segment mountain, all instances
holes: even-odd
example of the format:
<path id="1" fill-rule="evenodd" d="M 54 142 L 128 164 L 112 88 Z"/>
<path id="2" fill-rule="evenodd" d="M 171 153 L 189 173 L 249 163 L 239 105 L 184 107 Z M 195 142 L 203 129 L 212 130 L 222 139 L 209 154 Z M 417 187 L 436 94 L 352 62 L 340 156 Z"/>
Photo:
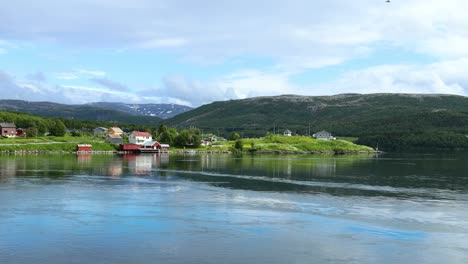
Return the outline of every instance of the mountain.
<path id="1" fill-rule="evenodd" d="M 191 107 L 181 105 L 173 104 L 130 104 L 114 102 L 98 102 L 94 103 L 90 103 L 89 105 L 123 112 L 134 115 L 145 116 L 149 116 L 158 117 L 164 119 L 170 118 L 182 113 L 188 111 L 192 109 Z"/>
<path id="2" fill-rule="evenodd" d="M 70 119 L 84 120 L 99 121 L 114 122 L 156 126 L 161 122 L 161 118 L 150 116 L 139 116 L 120 111 L 87 104 L 81 105 L 70 105 L 47 102 L 31 102 L 19 100 L 0 100 L 0 110 L 7 110 L 27 113 L 49 117 L 56 117 Z"/>
<path id="3" fill-rule="evenodd" d="M 326 130 L 340 136 L 359 136 L 379 133 L 428 131 L 432 130 L 447 131 L 463 134 L 468 134 L 468 98 L 464 96 L 428 94 L 342 94 L 331 96 L 309 96 L 287 95 L 268 97 L 260 97 L 211 103 L 181 114 L 170 119 L 163 121 L 169 126 L 186 127 L 194 126 L 206 131 L 218 132 L 227 135 L 232 131 L 240 132 L 245 136 L 262 136 L 268 131 L 276 131 L 280 133 L 286 129 L 301 134 L 313 133 L 322 130 Z"/>

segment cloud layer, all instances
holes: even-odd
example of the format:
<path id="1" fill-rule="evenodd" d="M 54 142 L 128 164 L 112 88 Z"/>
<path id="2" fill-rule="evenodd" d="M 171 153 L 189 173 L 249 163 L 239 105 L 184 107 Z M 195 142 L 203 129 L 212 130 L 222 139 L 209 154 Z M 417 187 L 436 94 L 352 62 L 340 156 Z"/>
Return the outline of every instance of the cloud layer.
<path id="1" fill-rule="evenodd" d="M 217 100 L 243 98 L 252 96 L 297 93 L 307 95 L 330 94 L 348 92 L 386 92 L 451 93 L 467 95 L 467 81 L 463 71 L 468 59 L 468 17 L 465 13 L 468 3 L 460 0 L 420 0 L 392 1 L 358 0 L 354 1 L 334 0 L 320 2 L 303 0 L 239 1 L 195 1 L 174 0 L 170 1 L 136 0 L 120 1 L 102 0 L 56 1 L 52 0 L 36 1 L 17 0 L 3 3 L 0 12 L 0 58 L 16 49 L 15 42 L 56 46 L 82 53 L 97 50 L 114 50 L 128 53 L 167 54 L 190 65 L 215 65 L 225 66 L 240 58 L 247 58 L 229 72 L 206 78 L 199 78 L 183 71 L 170 73 L 157 80 L 143 84 L 137 80 L 118 81 L 119 76 L 113 75 L 103 66 L 101 71 L 83 69 L 96 67 L 91 60 L 87 66 L 77 65 L 70 70 L 42 73 L 42 69 L 32 69 L 23 81 L 3 66 L 2 90 L 13 85 L 19 90 L 2 97 L 41 98 L 57 101 L 69 100 L 73 102 L 104 100 L 159 101 L 179 102 L 195 106 Z M 313 70 L 343 65 L 360 59 L 377 60 L 383 51 L 406 53 L 407 57 L 393 62 L 379 61 L 371 65 L 353 66 L 334 76 L 333 80 L 320 83 L 298 83 L 293 80 L 295 75 L 304 75 Z M 271 62 L 260 67 L 254 66 L 249 58 L 266 58 Z M 417 57 L 425 57 L 427 61 L 418 61 Z M 88 95 L 91 90 L 95 96 Z"/>

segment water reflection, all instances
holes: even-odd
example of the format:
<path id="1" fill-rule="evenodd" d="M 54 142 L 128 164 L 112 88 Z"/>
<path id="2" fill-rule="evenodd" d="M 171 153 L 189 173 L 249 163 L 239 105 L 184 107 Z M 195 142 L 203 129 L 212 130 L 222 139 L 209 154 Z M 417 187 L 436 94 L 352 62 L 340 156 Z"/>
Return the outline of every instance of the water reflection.
<path id="1" fill-rule="evenodd" d="M 155 155 L 96 155 L 86 156 L 64 155 L 0 156 L 0 263 L 184 263 L 311 263 L 392 263 L 467 263 L 468 255 L 467 165 L 468 154 L 445 155 L 324 156 L 301 156 Z"/>
<path id="2" fill-rule="evenodd" d="M 149 176 L 154 175 L 178 177 L 194 181 L 205 182 L 216 187 L 262 191 L 316 193 L 345 196 L 376 196 L 419 197 L 443 199 L 452 199 L 461 193 L 466 193 L 468 182 L 468 157 L 467 153 L 431 155 L 359 155 L 324 156 L 292 155 L 287 156 L 271 155 L 246 155 L 242 156 L 222 155 L 171 155 L 165 154 L 124 155 L 93 155 L 89 154 L 71 155 L 50 155 L 0 156 L 0 181 L 11 180 L 15 177 L 70 177 L 81 174 L 119 177 L 131 175 Z"/>
<path id="3" fill-rule="evenodd" d="M 169 162 L 169 153 L 161 153 L 159 154 L 143 154 L 139 155 L 131 154 L 126 154 L 122 156 L 123 160 L 127 165 L 130 173 L 138 175 L 151 175 L 154 169 L 158 168 L 162 165 L 167 165 Z"/>

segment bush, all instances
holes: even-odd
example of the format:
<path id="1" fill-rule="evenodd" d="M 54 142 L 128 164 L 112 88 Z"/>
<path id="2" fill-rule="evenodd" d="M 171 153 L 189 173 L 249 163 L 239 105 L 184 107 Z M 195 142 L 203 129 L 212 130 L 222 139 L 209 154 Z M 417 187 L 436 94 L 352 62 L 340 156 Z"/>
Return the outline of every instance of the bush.
<path id="1" fill-rule="evenodd" d="M 237 139 L 235 142 L 234 147 L 236 150 L 242 151 L 243 149 L 243 143 L 241 139 Z"/>

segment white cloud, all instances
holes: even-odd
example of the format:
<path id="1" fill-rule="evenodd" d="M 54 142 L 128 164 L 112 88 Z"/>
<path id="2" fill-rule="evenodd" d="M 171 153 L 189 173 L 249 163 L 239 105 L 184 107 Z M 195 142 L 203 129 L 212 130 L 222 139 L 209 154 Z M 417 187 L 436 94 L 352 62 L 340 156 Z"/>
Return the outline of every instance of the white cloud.
<path id="1" fill-rule="evenodd" d="M 106 72 L 101 71 L 97 71 L 82 69 L 72 71 L 68 72 L 62 72 L 54 73 L 53 75 L 56 79 L 65 80 L 75 80 L 83 78 L 96 77 L 102 77 L 106 76 Z"/>
<path id="2" fill-rule="evenodd" d="M 465 94 L 468 82 L 462 70 L 468 66 L 464 58 L 468 56 L 468 17 L 465 13 L 468 8 L 468 2 L 460 0 L 412 0 L 387 2 L 371 0 L 346 1 L 342 0 L 319 1 L 295 0 L 286 1 L 272 0 L 267 2 L 242 0 L 234 1 L 189 1 L 179 0 L 165 1 L 137 0 L 117 1 L 107 0 L 60 2 L 49 0 L 37 1 L 18 0 L 3 2 L 0 11 L 0 35 L 7 40 L 0 40 L 0 53 L 8 51 L 11 40 L 52 43 L 78 51 L 82 47 L 130 52 L 136 49 L 174 50 L 184 59 L 201 63 L 223 63 L 233 58 L 246 57 L 257 57 L 271 59 L 271 65 L 264 67 L 217 76 L 208 81 L 200 81 L 178 76 L 170 76 L 163 79 L 160 87 L 146 89 L 152 93 L 141 92 L 137 97 L 129 92 L 117 93 L 104 89 L 98 89 L 105 99 L 178 101 L 197 105 L 213 101 L 261 95 L 272 95 L 289 93 L 311 95 L 350 92 L 431 92 Z M 376 54 L 382 46 L 392 50 L 403 50 L 410 57 L 417 53 L 440 61 L 426 65 L 406 64 L 384 65 L 359 70 L 351 69 L 337 80 L 321 85 L 299 85 L 291 82 L 291 75 L 319 68 L 341 64 L 347 61 Z M 58 79 L 72 82 L 99 78 L 103 87 L 127 87 L 109 79 L 104 71 L 77 69 L 49 75 Z M 83 101 L 87 95 L 78 95 L 73 92 L 85 88 L 68 86 L 66 91 Z M 247 58 L 243 64 L 251 67 Z"/>
<path id="3" fill-rule="evenodd" d="M 346 73 L 339 79 L 330 83 L 317 87 L 316 91 L 326 94 L 333 94 L 346 92 L 363 93 L 380 93 L 384 92 L 391 93 L 426 93 L 449 94 L 468 95 L 468 77 L 465 73 L 465 70 L 468 65 L 468 58 L 462 58 L 464 59 L 452 60 L 425 65 L 383 65 L 360 70 L 351 71 Z"/>
<path id="4" fill-rule="evenodd" d="M 55 73 L 54 76 L 56 79 L 67 80 L 75 80 L 80 78 L 78 74 L 75 72 L 58 72 L 60 73 Z"/>
<path id="5" fill-rule="evenodd" d="M 273 0 L 266 5 L 260 1 L 204 1 L 190 2 L 182 0 L 162 1 L 139 0 L 115 1 L 108 0 L 62 3 L 52 0 L 36 2 L 18 0 L 3 3 L 0 13 L 0 35 L 13 39 L 50 41 L 67 45 L 122 48 L 135 47 L 156 48 L 177 48 L 185 57 L 201 61 L 205 60 L 218 61 L 231 57 L 249 54 L 271 57 L 280 61 L 292 57 L 302 58 L 306 61 L 313 61 L 317 58 L 333 58 L 350 59 L 361 54 L 362 49 L 372 49 L 375 43 L 388 43 L 397 47 L 405 47 L 417 52 L 444 57 L 448 56 L 467 55 L 468 39 L 468 17 L 464 12 L 468 7 L 468 2 L 459 0 L 417 0 L 393 1 L 389 4 L 384 1 L 366 0 L 349 1 L 335 0 L 321 2 L 300 0 L 281 1 Z"/>

